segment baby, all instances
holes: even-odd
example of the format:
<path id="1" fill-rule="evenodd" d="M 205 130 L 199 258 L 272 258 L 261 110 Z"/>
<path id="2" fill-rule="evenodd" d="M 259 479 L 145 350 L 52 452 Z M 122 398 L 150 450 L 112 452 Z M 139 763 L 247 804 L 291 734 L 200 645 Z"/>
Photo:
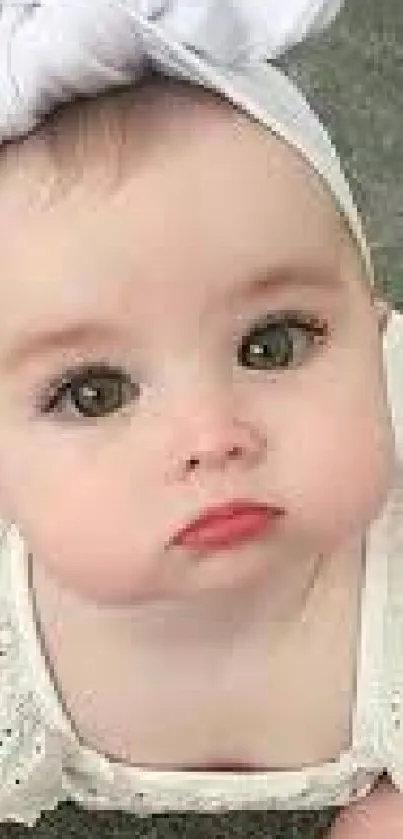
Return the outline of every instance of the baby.
<path id="1" fill-rule="evenodd" d="M 332 157 L 327 184 L 297 147 L 220 94 L 150 66 L 133 85 L 88 84 L 87 95 L 65 103 L 61 91 L 39 120 L 32 104 L 41 82 L 24 66 L 27 100 L 15 123 L 10 109 L 0 151 L 1 308 L 0 363 L 0 507 L 3 523 L 1 563 L 0 686 L 0 819 L 34 824 L 42 812 L 69 798 L 87 807 L 144 813 L 171 810 L 319 807 L 344 803 L 369 791 L 384 768 L 384 635 L 387 538 L 398 482 L 393 371 L 403 358 L 403 317 L 391 314 L 375 294 L 359 224 L 345 194 L 344 217 L 330 189 Z M 103 18 L 121 34 L 131 19 L 153 53 L 162 39 L 190 67 L 204 60 L 145 18 L 136 21 L 135 2 L 111 6 L 94 0 L 91 13 L 74 3 L 51 7 L 26 6 L 15 27 L 28 51 L 34 20 L 56 63 L 58 53 L 51 35 L 53 13 L 64 38 L 83 36 Z M 181 3 L 176 24 L 178 34 L 191 4 Z"/>

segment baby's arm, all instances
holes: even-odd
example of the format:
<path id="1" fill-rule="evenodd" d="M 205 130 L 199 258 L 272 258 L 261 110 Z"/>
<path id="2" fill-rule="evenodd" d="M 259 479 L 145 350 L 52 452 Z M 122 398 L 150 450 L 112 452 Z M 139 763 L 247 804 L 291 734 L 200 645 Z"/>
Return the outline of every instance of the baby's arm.
<path id="1" fill-rule="evenodd" d="M 328 839 L 384 839 L 401 839 L 403 832 L 403 794 L 396 789 L 390 781 L 382 781 L 372 793 L 360 801 L 344 809 L 328 835 Z"/>

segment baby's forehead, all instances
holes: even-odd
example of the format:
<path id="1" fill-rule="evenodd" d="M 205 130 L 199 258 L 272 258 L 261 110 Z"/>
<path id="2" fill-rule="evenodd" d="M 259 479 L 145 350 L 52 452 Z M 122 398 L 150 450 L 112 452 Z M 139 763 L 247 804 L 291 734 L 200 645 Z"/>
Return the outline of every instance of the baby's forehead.
<path id="1" fill-rule="evenodd" d="M 86 205 L 92 201 L 95 206 L 104 191 L 106 197 L 117 191 L 137 173 L 152 168 L 155 173 L 175 172 L 171 182 L 181 192 L 188 177 L 185 161 L 189 161 L 198 186 L 209 178 L 213 185 L 207 199 L 212 202 L 211 212 L 226 212 L 226 202 L 251 197 L 242 185 L 252 180 L 252 172 L 258 186 L 254 195 L 262 194 L 261 184 L 265 166 L 270 169 L 267 191 L 260 204 L 264 214 L 278 199 L 278 190 L 288 191 L 288 206 L 298 205 L 303 209 L 304 225 L 309 227 L 309 216 L 314 219 L 310 226 L 318 230 L 331 248 L 338 251 L 342 239 L 349 241 L 333 201 L 307 163 L 283 141 L 220 98 L 204 90 L 176 83 L 172 85 L 141 88 L 68 106 L 25 141 L 10 150 L 9 165 L 0 166 L 0 230 L 6 222 L 11 235 L 24 225 L 50 230 L 53 223 L 63 228 L 63 212 L 67 205 L 66 218 L 71 226 L 71 197 L 74 203 L 73 219 L 81 219 L 81 202 L 86 215 Z M 219 180 L 226 167 L 228 184 L 241 176 L 239 196 L 235 188 L 227 199 Z M 294 197 L 293 189 L 299 190 L 299 196 Z M 269 188 L 274 182 L 273 198 Z M 214 192 L 214 176 L 218 184 Z M 295 222 L 301 227 L 300 216 Z M 264 219 L 258 221 L 264 228 Z"/>
<path id="2" fill-rule="evenodd" d="M 137 90 L 131 88 L 84 100 L 77 100 L 62 106 L 26 137 L 0 150 L 0 176 L 3 187 L 10 183 L 28 187 L 30 180 L 52 179 L 62 187 L 66 182 L 90 175 L 101 165 L 105 172 L 124 175 L 132 172 L 181 143 L 190 144 L 202 127 L 204 133 L 213 130 L 214 126 L 229 119 L 236 120 L 237 113 L 225 100 L 206 91 L 175 80 L 168 80 L 155 84 L 147 84 Z"/>
<path id="3" fill-rule="evenodd" d="M 77 101 L 63 106 L 31 135 L 9 149 L 0 152 L 0 202 L 4 204 L 11 190 L 14 196 L 18 192 L 32 203 L 63 197 L 85 180 L 96 180 L 110 190 L 119 189 L 126 179 L 149 165 L 162 166 L 194 153 L 198 155 L 197 165 L 214 168 L 215 156 L 238 148 L 248 140 L 264 146 L 267 152 L 267 167 L 285 182 L 291 180 L 313 187 L 325 210 L 337 217 L 332 201 L 307 162 L 280 138 L 251 119 L 218 94 L 185 83 L 168 79 L 90 99 Z M 207 150 L 205 156 L 199 153 L 204 144 Z M 254 147 L 250 145 L 250 161 L 254 155 Z M 176 177 L 181 178 L 180 166 Z"/>

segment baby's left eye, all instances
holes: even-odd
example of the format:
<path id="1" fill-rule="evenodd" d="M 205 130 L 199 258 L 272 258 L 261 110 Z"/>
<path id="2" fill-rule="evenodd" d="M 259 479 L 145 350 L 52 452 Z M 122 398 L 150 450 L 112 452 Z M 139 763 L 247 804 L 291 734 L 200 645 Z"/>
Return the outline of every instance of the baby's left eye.
<path id="1" fill-rule="evenodd" d="M 238 351 L 238 360 L 241 365 L 248 368 L 268 369 L 287 368 L 291 366 L 297 366 L 303 362 L 306 353 L 310 350 L 312 346 L 326 341 L 328 334 L 328 324 L 315 317 L 310 317 L 297 313 L 288 313 L 281 315 L 269 315 L 259 323 L 243 338 Z"/>

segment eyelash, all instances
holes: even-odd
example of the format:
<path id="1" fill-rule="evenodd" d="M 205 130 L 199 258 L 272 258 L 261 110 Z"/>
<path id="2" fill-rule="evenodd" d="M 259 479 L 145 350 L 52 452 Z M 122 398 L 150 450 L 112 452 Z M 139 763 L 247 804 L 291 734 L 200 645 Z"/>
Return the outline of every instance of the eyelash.
<path id="1" fill-rule="evenodd" d="M 125 384 L 134 390 L 138 389 L 138 385 L 134 384 L 121 368 L 110 365 L 106 362 L 95 362 L 81 364 L 66 370 L 52 381 L 40 396 L 37 406 L 37 413 L 42 416 L 63 416 L 63 407 L 69 392 L 74 384 L 74 379 L 82 380 L 79 388 L 92 378 L 110 379 L 115 376 L 125 380 Z M 311 314 L 310 315 L 296 311 L 287 311 L 285 312 L 270 313 L 255 321 L 252 327 L 241 340 L 240 347 L 252 343 L 249 337 L 255 333 L 263 333 L 271 327 L 284 325 L 289 329 L 301 330 L 312 345 L 322 345 L 328 341 L 329 325 L 327 321 Z M 101 418 L 105 420 L 112 414 L 121 413 L 122 409 L 113 411 Z M 287 365 L 280 365 L 280 368 L 286 371 L 291 368 Z M 88 418 L 84 417 L 80 424 L 89 422 Z M 292 365 L 291 369 L 302 365 L 301 363 Z M 247 369 L 256 369 L 251 365 L 245 365 Z M 80 421 L 74 417 L 71 421 L 75 422 Z M 273 371 L 269 369 L 268 375 Z"/>

